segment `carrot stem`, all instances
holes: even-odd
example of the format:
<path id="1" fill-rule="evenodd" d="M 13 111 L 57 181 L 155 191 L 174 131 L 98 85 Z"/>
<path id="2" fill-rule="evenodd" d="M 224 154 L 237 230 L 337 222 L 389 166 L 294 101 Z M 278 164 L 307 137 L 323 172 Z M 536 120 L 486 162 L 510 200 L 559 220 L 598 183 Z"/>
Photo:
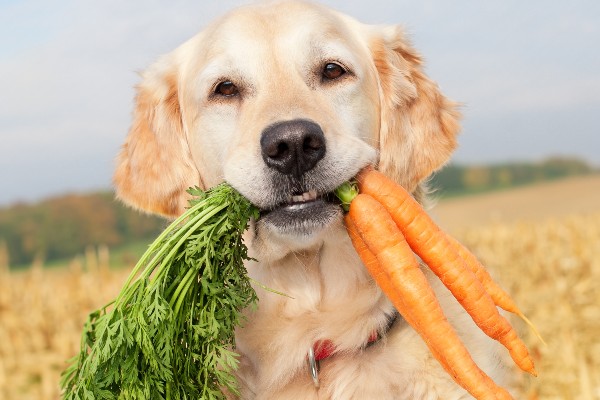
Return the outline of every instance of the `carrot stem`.
<path id="1" fill-rule="evenodd" d="M 359 191 L 357 183 L 354 181 L 347 181 L 335 189 L 334 193 L 338 198 L 341 202 L 342 207 L 347 213 L 349 210 L 350 204 L 354 198 L 358 195 Z"/>

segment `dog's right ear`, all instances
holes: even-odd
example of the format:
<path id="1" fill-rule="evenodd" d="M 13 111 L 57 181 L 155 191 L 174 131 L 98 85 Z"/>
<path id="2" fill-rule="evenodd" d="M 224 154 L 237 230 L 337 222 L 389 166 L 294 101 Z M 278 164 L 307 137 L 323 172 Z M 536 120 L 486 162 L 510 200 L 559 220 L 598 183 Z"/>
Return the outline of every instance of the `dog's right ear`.
<path id="1" fill-rule="evenodd" d="M 174 57 L 167 55 L 142 74 L 143 81 L 138 86 L 133 121 L 127 138 L 118 156 L 116 169 L 113 180 L 116 190 L 117 197 L 135 208 L 169 217 L 176 217 L 186 208 L 188 196 L 185 189 L 200 183 L 199 175 L 193 163 L 182 122 L 178 85 L 178 72 Z"/>

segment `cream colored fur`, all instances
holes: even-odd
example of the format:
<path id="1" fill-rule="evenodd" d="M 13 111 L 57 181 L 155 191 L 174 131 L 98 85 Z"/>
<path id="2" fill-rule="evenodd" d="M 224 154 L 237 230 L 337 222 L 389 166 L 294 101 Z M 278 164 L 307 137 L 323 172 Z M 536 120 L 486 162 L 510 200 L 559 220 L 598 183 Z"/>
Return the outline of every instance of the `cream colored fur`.
<path id="1" fill-rule="evenodd" d="M 307 3 L 286 1 L 246 6 L 228 14 L 147 69 L 139 86 L 133 124 L 120 155 L 114 180 L 119 198 L 145 211 L 173 217 L 181 213 L 187 202 L 186 188 L 195 185 L 209 187 L 226 180 L 258 206 L 269 207 L 278 188 L 260 154 L 260 133 L 271 123 L 293 119 L 309 119 L 320 125 L 327 141 L 327 154 L 310 173 L 324 191 L 329 191 L 370 163 L 415 193 L 419 193 L 419 184 L 447 161 L 454 148 L 459 127 L 457 109 L 423 73 L 420 57 L 397 26 L 370 26 L 320 6 Z M 251 278 L 292 297 L 285 297 L 257 288 L 260 300 L 257 311 L 247 311 L 248 323 L 237 331 L 236 340 L 240 359 L 239 380 L 243 399 L 470 399 L 441 368 L 416 333 L 401 319 L 374 347 L 362 348 L 372 329 L 383 331 L 393 308 L 365 271 L 348 238 L 340 216 L 325 227 L 307 229 L 305 234 L 285 232 L 255 220 L 245 238 L 252 256 L 259 261 L 246 264 Z M 503 375 L 496 344 L 481 334 L 435 277 L 429 277 L 446 312 L 478 364 L 499 383 Z M 306 364 L 307 350 L 319 339 L 331 339 L 339 351 L 321 363 L 320 388 L 313 386 Z M 345 65 L 353 74 L 326 86 L 317 78 L 324 63 L 333 61 Z M 231 79 L 240 89 L 240 95 L 228 99 L 213 96 L 216 83 Z"/>

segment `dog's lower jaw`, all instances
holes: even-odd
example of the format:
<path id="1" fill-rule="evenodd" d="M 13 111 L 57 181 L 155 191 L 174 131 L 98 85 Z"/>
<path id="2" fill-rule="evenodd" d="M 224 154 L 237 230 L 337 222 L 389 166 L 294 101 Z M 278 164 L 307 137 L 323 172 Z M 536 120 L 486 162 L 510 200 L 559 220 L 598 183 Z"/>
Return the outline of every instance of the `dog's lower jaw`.
<path id="1" fill-rule="evenodd" d="M 342 232 L 345 236 L 345 229 L 343 225 L 343 215 L 340 207 L 332 204 L 326 204 L 315 219 L 292 221 L 285 223 L 269 218 L 262 218 L 251 222 L 250 227 L 245 237 L 245 242 L 249 248 L 250 255 L 262 264 L 273 264 L 294 253 L 317 251 L 323 245 L 325 237 L 329 236 L 334 232 Z"/>
<path id="2" fill-rule="evenodd" d="M 265 230 L 271 231 L 275 236 L 284 237 L 288 237 L 295 241 L 313 241 L 312 237 L 318 237 L 321 231 L 327 228 L 341 213 L 340 206 L 321 199 L 317 199 L 312 201 L 287 205 L 279 207 L 261 216 L 259 222 Z"/>

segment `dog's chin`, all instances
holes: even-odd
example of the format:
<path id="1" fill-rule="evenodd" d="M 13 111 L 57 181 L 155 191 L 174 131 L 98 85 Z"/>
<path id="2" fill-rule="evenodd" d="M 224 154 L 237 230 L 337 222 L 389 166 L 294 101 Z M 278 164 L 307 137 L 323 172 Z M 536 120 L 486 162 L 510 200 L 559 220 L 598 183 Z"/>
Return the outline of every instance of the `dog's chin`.
<path id="1" fill-rule="evenodd" d="M 342 211 L 339 205 L 331 202 L 323 198 L 310 199 L 312 200 L 291 203 L 282 205 L 262 213 L 259 222 L 264 225 L 267 229 L 273 233 L 289 237 L 289 236 L 307 239 L 309 236 L 317 235 L 329 226 L 341 216 Z"/>

